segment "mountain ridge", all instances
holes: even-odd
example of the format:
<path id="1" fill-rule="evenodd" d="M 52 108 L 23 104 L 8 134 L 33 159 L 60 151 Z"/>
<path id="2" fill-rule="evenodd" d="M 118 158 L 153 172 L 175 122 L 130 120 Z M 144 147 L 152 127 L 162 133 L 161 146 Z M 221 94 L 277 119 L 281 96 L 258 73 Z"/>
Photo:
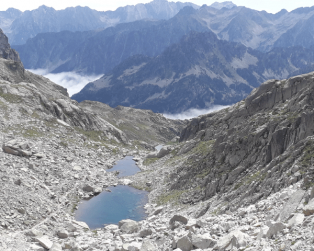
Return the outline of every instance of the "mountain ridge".
<path id="1" fill-rule="evenodd" d="M 178 113 L 191 108 L 204 109 L 211 105 L 229 105 L 235 103 L 244 98 L 255 88 L 268 79 L 285 79 L 299 71 L 307 70 L 314 66 L 314 50 L 301 47 L 285 48 L 276 48 L 270 52 L 265 53 L 246 47 L 242 44 L 220 40 L 211 32 L 200 33 L 192 32 L 178 43 L 167 48 L 161 55 L 152 58 L 140 55 L 129 58 L 99 79 L 85 86 L 79 93 L 71 96 L 79 102 L 86 100 L 93 100 L 106 103 L 113 107 L 120 105 L 152 110 L 161 113 Z"/>
<path id="2" fill-rule="evenodd" d="M 20 45 L 26 43 L 29 38 L 35 37 L 38 33 L 54 32 L 58 32 L 66 30 L 73 31 L 84 31 L 108 28 L 109 27 L 114 26 L 120 23 L 130 22 L 143 19 L 158 19 L 156 20 L 168 19 L 177 14 L 180 9 L 186 6 L 191 6 L 195 8 L 199 8 L 198 6 L 192 3 L 188 3 L 161 1 L 154 1 L 145 4 L 129 5 L 124 7 L 120 7 L 114 11 L 98 11 L 85 7 L 78 6 L 76 7 L 71 7 L 61 10 L 55 10 L 54 8 L 43 5 L 36 9 L 31 11 L 20 12 L 19 15 L 12 16 L 11 18 L 4 18 L 13 10 L 8 10 L 6 14 L 4 11 L 2 16 L 0 12 L 0 25 L 3 24 L 3 28 L 12 45 Z M 1 23 L 1 15 L 3 20 Z"/>

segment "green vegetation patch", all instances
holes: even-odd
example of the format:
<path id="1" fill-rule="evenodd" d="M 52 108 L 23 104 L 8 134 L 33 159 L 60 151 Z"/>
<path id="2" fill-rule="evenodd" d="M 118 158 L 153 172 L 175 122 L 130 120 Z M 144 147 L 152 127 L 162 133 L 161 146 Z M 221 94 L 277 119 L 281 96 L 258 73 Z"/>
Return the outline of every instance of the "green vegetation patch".
<path id="1" fill-rule="evenodd" d="M 0 89 L 0 96 L 6 100 L 7 102 L 12 103 L 21 103 L 22 101 L 21 97 L 17 95 L 9 93 L 4 93 L 2 89 Z"/>
<path id="2" fill-rule="evenodd" d="M 143 165 L 148 166 L 152 164 L 158 160 L 160 158 L 146 158 L 143 163 Z"/>
<path id="3" fill-rule="evenodd" d="M 204 156 L 208 155 L 209 152 L 211 152 L 213 144 L 215 143 L 215 140 L 212 140 L 208 141 L 202 141 L 199 143 L 198 144 L 195 148 L 193 148 L 191 152 L 192 154 L 196 154 Z"/>
<path id="4" fill-rule="evenodd" d="M 181 203 L 180 202 L 180 198 L 181 196 L 185 191 L 183 190 L 173 190 L 168 193 L 162 195 L 157 198 L 156 203 L 159 205 L 164 205 L 168 203 L 177 204 Z"/>

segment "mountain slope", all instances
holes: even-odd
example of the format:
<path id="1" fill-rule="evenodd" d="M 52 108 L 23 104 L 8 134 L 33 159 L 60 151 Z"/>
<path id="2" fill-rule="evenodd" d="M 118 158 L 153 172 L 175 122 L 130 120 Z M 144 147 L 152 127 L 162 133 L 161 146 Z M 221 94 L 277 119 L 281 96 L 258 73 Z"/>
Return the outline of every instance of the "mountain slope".
<path id="1" fill-rule="evenodd" d="M 240 44 L 219 40 L 213 32 L 199 33 L 194 32 L 182 39 L 180 43 L 170 46 L 160 55 L 154 58 L 150 58 L 143 56 L 135 56 L 128 59 L 116 67 L 112 71 L 101 78 L 87 85 L 80 93 L 73 95 L 74 99 L 80 102 L 84 100 L 91 100 L 104 102 L 113 107 L 120 105 L 152 110 L 156 112 L 166 113 L 177 113 L 192 108 L 204 108 L 213 104 L 228 105 L 236 102 L 247 96 L 253 88 L 257 87 L 263 82 L 269 79 L 278 78 L 283 79 L 288 77 L 296 71 L 314 65 L 314 50 L 298 47 L 283 49 L 278 48 L 268 53 L 263 53 L 246 47 Z"/>
<path id="2" fill-rule="evenodd" d="M 33 38 L 40 33 L 66 31 L 83 31 L 107 28 L 120 23 L 130 22 L 143 19 L 157 19 L 155 20 L 169 19 L 178 13 L 180 9 L 186 6 L 199 7 L 196 5 L 191 3 L 171 2 L 164 0 L 155 0 L 146 4 L 139 4 L 132 6 L 121 7 L 114 11 L 108 11 L 104 12 L 93 10 L 87 7 L 73 7 L 62 10 L 56 10 L 50 7 L 44 6 L 44 5 L 35 10 L 24 12 L 15 18 L 10 27 L 7 27 L 11 19 L 6 19 L 6 33 L 9 38 L 11 44 L 16 45 L 24 44 L 29 38 Z"/>
<path id="3" fill-rule="evenodd" d="M 314 171 L 312 164 L 314 142 L 313 127 L 313 102 L 314 88 L 313 81 L 314 73 L 293 77 L 287 80 L 272 80 L 264 83 L 256 89 L 244 100 L 224 110 L 195 118 L 190 123 L 181 133 L 180 144 L 173 146 L 169 154 L 146 169 L 152 172 L 148 180 L 155 180 L 157 169 L 159 174 L 165 172 L 152 187 L 160 191 L 153 192 L 156 201 L 165 200 L 170 203 L 194 204 L 204 200 L 204 206 L 201 211 L 195 212 L 195 216 L 207 212 L 212 213 L 219 208 L 217 213 L 234 212 L 239 208 L 254 204 L 262 199 L 300 181 L 298 187 L 305 190 L 313 186 L 314 182 Z M 277 211 L 272 210 L 268 218 L 284 222 L 288 218 L 283 218 L 282 208 Z M 167 198 L 175 198 L 175 201 L 167 200 Z M 293 209 L 290 213 L 294 213 Z"/>

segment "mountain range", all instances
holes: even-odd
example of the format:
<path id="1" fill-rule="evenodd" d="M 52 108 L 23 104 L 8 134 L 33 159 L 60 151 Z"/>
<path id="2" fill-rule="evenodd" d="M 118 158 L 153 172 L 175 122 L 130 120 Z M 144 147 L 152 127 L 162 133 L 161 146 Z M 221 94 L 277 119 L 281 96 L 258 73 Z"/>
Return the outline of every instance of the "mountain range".
<path id="1" fill-rule="evenodd" d="M 79 102 L 86 100 L 91 100 L 103 102 L 113 107 L 120 105 L 144 109 L 150 109 L 155 112 L 166 113 L 178 113 L 191 108 L 205 108 L 214 104 L 227 105 L 238 102 L 244 98 L 255 88 L 268 79 L 284 79 L 298 72 L 306 71 L 310 68 L 314 69 L 314 46 L 308 49 L 302 47 L 276 48 L 269 52 L 265 53 L 247 47 L 238 43 L 219 40 L 213 32 L 194 32 L 184 37 L 180 42 L 169 47 L 160 55 L 152 58 L 147 56 L 137 55 L 129 58 L 99 79 L 89 84 L 80 92 L 71 97 Z"/>
<path id="2" fill-rule="evenodd" d="M 178 14 L 172 18 L 163 21 L 141 20 L 134 22 L 121 24 L 104 30 L 91 32 L 74 32 L 64 31 L 60 33 L 44 33 L 28 40 L 26 44 L 13 47 L 19 52 L 23 62 L 28 69 L 43 68 L 55 73 L 69 71 L 74 71 L 89 74 L 103 74 L 108 72 L 124 60 L 133 55 L 140 54 L 151 57 L 157 56 L 169 46 L 180 41 L 183 36 L 188 34 L 192 31 L 202 32 L 211 31 L 215 33 L 219 39 L 241 43 L 246 46 L 263 52 L 267 52 L 278 47 L 302 46 L 308 48 L 314 44 L 314 26 L 312 21 L 314 17 L 314 8 L 302 8 L 289 12 L 283 10 L 276 14 L 270 14 L 264 11 L 258 11 L 243 7 L 224 8 L 218 9 L 205 5 L 198 9 L 187 6 L 180 10 Z"/>
<path id="3" fill-rule="evenodd" d="M 191 6 L 196 9 L 200 7 L 192 3 L 170 2 L 166 0 L 153 0 L 152 2 L 145 4 L 130 5 L 123 7 L 121 7 L 114 11 L 98 11 L 85 7 L 80 6 L 67 8 L 63 10 L 54 10 L 56 9 L 44 5 L 35 10 L 22 12 L 11 8 L 6 11 L 0 12 L 0 26 L 9 38 L 11 45 L 17 45 L 24 44 L 29 38 L 33 38 L 39 33 L 67 31 L 83 31 L 107 28 L 122 23 L 130 22 L 138 20 L 149 19 L 157 20 L 168 19 L 177 14 L 179 10 L 186 6 Z"/>

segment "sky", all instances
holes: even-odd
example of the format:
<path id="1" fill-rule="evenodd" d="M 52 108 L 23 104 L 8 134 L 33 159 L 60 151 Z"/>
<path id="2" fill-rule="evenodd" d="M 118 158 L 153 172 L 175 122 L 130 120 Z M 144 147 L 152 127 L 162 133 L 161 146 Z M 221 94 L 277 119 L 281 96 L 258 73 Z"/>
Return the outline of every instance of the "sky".
<path id="1" fill-rule="evenodd" d="M 11 7 L 24 11 L 29 10 L 35 9 L 42 5 L 52 7 L 58 10 L 63 9 L 67 7 L 79 6 L 87 6 L 93 9 L 100 10 L 98 11 L 114 10 L 122 6 L 130 5 L 134 5 L 138 3 L 147 3 L 153 0 L 117 0 L 113 1 L 103 0 L 40 0 L 32 0 L 28 1 L 22 0 L 14 0 L 6 1 L 2 0 L 0 6 L 0 10 L 5 10 Z M 312 0 L 247 0 L 232 0 L 233 3 L 239 6 L 245 6 L 252 9 L 261 10 L 265 10 L 271 13 L 276 13 L 283 9 L 290 11 L 300 7 L 307 7 L 314 6 L 314 1 Z M 204 4 L 210 5 L 218 0 L 181 0 L 179 1 L 184 2 L 192 2 L 200 6 Z M 172 0 L 176 2 L 179 0 Z M 217 2 L 223 2 L 222 0 Z"/>

